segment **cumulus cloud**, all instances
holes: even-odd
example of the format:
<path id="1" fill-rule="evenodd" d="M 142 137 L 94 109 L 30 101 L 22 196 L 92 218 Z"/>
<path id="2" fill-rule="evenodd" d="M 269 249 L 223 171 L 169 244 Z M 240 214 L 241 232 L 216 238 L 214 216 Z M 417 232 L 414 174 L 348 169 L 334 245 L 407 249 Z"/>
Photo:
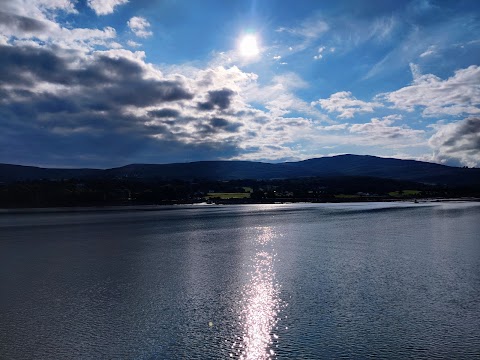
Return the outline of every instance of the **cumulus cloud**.
<path id="1" fill-rule="evenodd" d="M 294 90 L 304 88 L 309 85 L 295 73 L 285 73 L 273 77 L 270 83 L 263 86 L 259 86 L 255 83 L 243 90 L 248 102 L 261 102 L 270 112 L 273 116 L 283 116 L 295 112 L 314 117 L 320 121 L 327 120 L 324 115 L 294 94 Z"/>
<path id="2" fill-rule="evenodd" d="M 77 10 L 75 8 L 76 0 L 35 0 L 31 1 L 13 0 L 9 0 L 8 2 L 15 7 L 21 6 L 27 10 L 30 4 L 40 9 L 48 11 L 63 11 L 67 13 L 77 13 Z"/>
<path id="3" fill-rule="evenodd" d="M 45 23 L 41 21 L 28 17 L 0 11 L 0 29 L 3 33 L 10 32 L 29 34 L 33 34 L 40 33 L 48 28 Z"/>
<path id="4" fill-rule="evenodd" d="M 152 147 L 154 143 L 147 139 L 156 136 L 165 141 L 182 142 L 169 127 L 176 124 L 162 123 L 146 123 L 152 120 L 180 117 L 179 110 L 164 108 L 164 104 L 180 104 L 184 101 L 190 101 L 194 96 L 181 78 L 166 79 L 161 73 L 151 73 L 151 69 L 133 54 L 130 59 L 124 56 L 120 56 L 122 52 L 99 52 L 80 61 L 64 54 L 60 55 L 50 49 L 21 46 L 1 46 L 0 52 L 6 55 L 0 58 L 0 66 L 6 70 L 0 77 L 0 92 L 2 92 L 2 130 L 4 134 L 21 132 L 21 138 L 16 138 L 19 143 L 34 135 L 49 141 L 44 144 L 47 149 L 50 144 L 58 144 L 64 137 L 69 137 L 73 144 L 82 137 L 88 145 L 89 138 L 106 137 L 111 136 L 111 140 L 104 142 L 113 145 L 120 138 L 124 139 L 128 134 L 137 142 L 143 137 Z M 233 127 L 224 127 L 229 131 Z M 61 136 L 54 141 L 55 136 Z"/>
<path id="5" fill-rule="evenodd" d="M 88 0 L 87 5 L 98 15 L 105 15 L 113 13 L 115 9 L 115 7 L 128 3 L 128 0 Z"/>
<path id="6" fill-rule="evenodd" d="M 393 108 L 399 109 L 412 112 L 416 107 L 423 107 L 423 116 L 449 115 L 476 114 L 480 114 L 480 66 L 473 65 L 468 68 L 457 70 L 452 77 L 444 80 L 432 74 L 427 74 L 423 75 L 418 72 L 418 67 L 414 76 L 413 84 L 393 92 L 381 94 L 375 99 L 391 103 Z"/>
<path id="7" fill-rule="evenodd" d="M 73 50 L 87 49 L 90 50 L 96 46 L 115 47 L 119 45 L 113 41 L 116 36 L 116 31 L 111 27 L 105 27 L 104 29 L 86 28 L 76 28 L 64 27 L 56 21 L 56 17 L 59 12 L 70 13 L 76 13 L 75 2 L 66 0 L 38 0 L 29 2 L 25 2 L 20 0 L 12 0 L 5 3 L 0 13 L 0 32 L 4 38 L 6 43 L 24 43 L 28 42 L 46 45 L 52 45 Z"/>
<path id="8" fill-rule="evenodd" d="M 408 140 L 420 140 L 425 132 L 422 130 L 416 130 L 411 128 L 404 124 L 400 126 L 393 125 L 395 121 L 402 119 L 397 115 L 392 115 L 381 118 L 383 119 L 376 118 L 372 118 L 369 123 L 353 124 L 348 128 L 351 133 L 357 133 L 365 135 L 368 135 L 369 139 L 373 142 L 380 140 L 387 144 L 391 144 L 391 142 L 399 140 L 403 141 Z M 411 141 L 407 142 L 407 146 L 411 145 Z"/>
<path id="9" fill-rule="evenodd" d="M 127 22 L 128 26 L 133 33 L 137 36 L 142 38 L 146 38 L 152 35 L 153 33 L 149 30 L 150 26 L 150 24 L 145 18 L 136 16 L 134 17 L 133 17 Z"/>
<path id="10" fill-rule="evenodd" d="M 23 87 L 25 91 L 35 92 L 36 88 L 45 92 L 46 88 L 55 93 L 58 85 L 62 91 L 66 90 L 62 87 L 69 87 L 71 91 L 76 91 L 90 89 L 82 94 L 84 99 L 88 99 L 89 103 L 96 103 L 105 108 L 119 104 L 141 106 L 154 105 L 158 103 L 186 99 L 192 99 L 193 95 L 178 81 L 158 80 L 146 78 L 145 74 L 146 70 L 140 63 L 124 57 L 108 56 L 116 53 L 100 52 L 93 57 L 86 59 L 75 67 L 71 66 L 72 58 L 60 56 L 53 51 L 46 48 L 1 46 L 0 50 L 4 55 L 0 60 L 0 66 L 9 70 L 0 76 L 0 84 L 10 88 L 15 85 Z"/>
<path id="11" fill-rule="evenodd" d="M 321 106 L 321 108 L 326 110 L 329 112 L 338 112 L 337 118 L 350 118 L 354 117 L 356 113 L 373 112 L 375 108 L 384 106 L 378 102 L 367 102 L 357 99 L 353 96 L 351 92 L 343 91 L 332 94 L 329 98 L 325 99 L 320 99 L 317 101 L 311 103 L 312 106 L 317 104 Z"/>
<path id="12" fill-rule="evenodd" d="M 439 162 L 446 163 L 453 162 L 454 164 L 459 163 L 468 166 L 480 166 L 480 117 L 469 117 L 459 121 L 446 124 L 438 124 L 434 126 L 436 133 L 429 139 L 429 145 L 434 149 L 434 159 Z"/>

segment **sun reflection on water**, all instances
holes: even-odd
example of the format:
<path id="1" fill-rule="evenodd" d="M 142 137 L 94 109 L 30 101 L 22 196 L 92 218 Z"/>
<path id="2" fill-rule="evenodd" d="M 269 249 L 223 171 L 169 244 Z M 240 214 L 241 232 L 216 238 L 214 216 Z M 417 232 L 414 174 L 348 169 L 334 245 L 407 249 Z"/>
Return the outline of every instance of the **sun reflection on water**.
<path id="1" fill-rule="evenodd" d="M 278 337 L 274 332 L 277 321 L 281 303 L 279 297 L 279 285 L 276 281 L 274 268 L 273 266 L 276 256 L 274 248 L 274 241 L 275 235 L 271 227 L 256 228 L 255 244 L 256 250 L 253 259 L 253 263 L 250 282 L 246 284 L 243 290 L 244 300 L 240 317 L 240 321 L 243 328 L 243 337 L 239 343 L 234 345 L 236 355 L 241 359 L 275 359 L 274 343 Z M 231 356 L 235 356 L 232 352 Z"/>

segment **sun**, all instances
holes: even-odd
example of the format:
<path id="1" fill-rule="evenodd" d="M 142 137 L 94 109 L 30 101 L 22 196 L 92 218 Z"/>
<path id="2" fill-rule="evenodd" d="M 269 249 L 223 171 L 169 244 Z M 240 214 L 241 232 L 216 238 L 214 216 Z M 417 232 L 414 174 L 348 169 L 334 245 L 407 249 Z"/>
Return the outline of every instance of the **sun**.
<path id="1" fill-rule="evenodd" d="M 246 35 L 241 38 L 239 45 L 239 50 L 241 55 L 245 57 L 253 57 L 259 54 L 260 51 L 258 45 L 257 37 L 254 35 L 249 34 L 251 35 Z"/>

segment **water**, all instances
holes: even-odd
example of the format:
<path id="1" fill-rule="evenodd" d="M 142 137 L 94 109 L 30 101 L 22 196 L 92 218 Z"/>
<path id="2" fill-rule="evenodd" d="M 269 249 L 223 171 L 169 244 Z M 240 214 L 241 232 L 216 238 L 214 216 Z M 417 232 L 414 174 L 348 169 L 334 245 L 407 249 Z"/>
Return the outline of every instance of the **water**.
<path id="1" fill-rule="evenodd" d="M 106 208 L 102 211 L 4 212 L 0 215 L 0 359 L 106 359 L 119 358 L 142 359 L 242 359 L 397 358 L 480 358 L 480 203 L 395 204 L 369 203 L 365 204 L 308 204 L 168 207 L 115 211 Z"/>

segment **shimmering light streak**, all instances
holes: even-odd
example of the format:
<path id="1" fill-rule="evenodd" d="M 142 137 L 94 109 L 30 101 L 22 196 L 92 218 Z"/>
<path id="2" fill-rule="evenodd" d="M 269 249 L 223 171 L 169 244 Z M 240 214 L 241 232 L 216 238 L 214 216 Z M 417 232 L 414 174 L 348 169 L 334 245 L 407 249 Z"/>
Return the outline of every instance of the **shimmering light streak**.
<path id="1" fill-rule="evenodd" d="M 244 290 L 244 297 L 245 301 L 241 315 L 241 320 L 244 329 L 242 342 L 239 346 L 240 354 L 240 359 L 272 359 L 276 356 L 273 347 L 273 341 L 279 337 L 272 332 L 278 320 L 278 314 L 280 310 L 279 285 L 275 279 L 275 274 L 273 266 L 275 259 L 275 252 L 273 246 L 274 233 L 270 227 L 264 228 L 259 228 L 259 233 L 255 239 L 257 250 L 253 260 L 254 265 L 253 268 L 251 281 L 247 284 Z"/>

